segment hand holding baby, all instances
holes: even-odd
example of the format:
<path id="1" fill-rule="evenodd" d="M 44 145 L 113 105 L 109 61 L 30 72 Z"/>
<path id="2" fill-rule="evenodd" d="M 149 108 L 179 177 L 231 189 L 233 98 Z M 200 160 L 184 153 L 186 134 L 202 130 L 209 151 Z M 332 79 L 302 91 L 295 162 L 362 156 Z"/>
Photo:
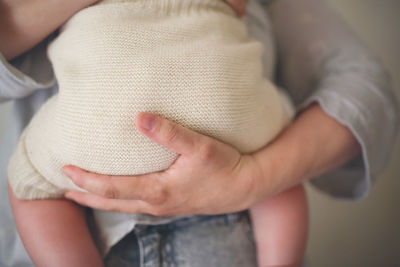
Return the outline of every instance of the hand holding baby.
<path id="1" fill-rule="evenodd" d="M 254 191 L 254 179 L 260 178 L 261 172 L 254 158 L 250 155 L 241 155 L 236 149 L 217 140 L 197 133 L 163 118 L 146 113 L 140 113 L 137 118 L 136 123 L 140 131 L 155 142 L 165 146 L 180 155 L 171 167 L 164 171 L 135 176 L 111 176 L 89 173 L 76 167 L 68 166 L 63 171 L 81 188 L 86 189 L 89 193 L 73 191 L 67 193 L 66 197 L 77 202 L 82 205 L 100 209 L 130 213 L 144 213 L 156 215 L 203 214 L 215 214 L 246 209 L 256 202 Z M 228 184 L 233 188 L 225 188 Z"/>

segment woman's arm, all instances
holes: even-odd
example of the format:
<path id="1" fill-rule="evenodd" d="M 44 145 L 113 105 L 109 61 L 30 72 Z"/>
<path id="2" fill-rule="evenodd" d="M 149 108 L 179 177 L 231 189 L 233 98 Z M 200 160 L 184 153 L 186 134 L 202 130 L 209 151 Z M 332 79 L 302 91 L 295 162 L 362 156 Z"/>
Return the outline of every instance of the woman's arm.
<path id="1" fill-rule="evenodd" d="M 28 1 L 22 0 L 0 0 L 0 50 L 8 61 L 30 49 L 37 44 L 54 31 L 71 16 L 78 11 L 83 8 L 98 1 L 99 0 L 75 0 L 71 1 L 53 0 L 32 0 Z"/>

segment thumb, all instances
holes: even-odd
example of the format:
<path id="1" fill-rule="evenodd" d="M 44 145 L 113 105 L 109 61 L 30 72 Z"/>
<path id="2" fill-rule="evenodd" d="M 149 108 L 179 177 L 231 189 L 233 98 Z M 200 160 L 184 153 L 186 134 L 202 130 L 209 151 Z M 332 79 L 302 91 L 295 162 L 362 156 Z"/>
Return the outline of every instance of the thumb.
<path id="1" fill-rule="evenodd" d="M 141 132 L 151 139 L 157 143 L 166 147 L 178 154 L 187 155 L 194 154 L 196 148 L 202 140 L 207 137 L 186 128 L 169 120 L 153 114 L 142 112 L 137 115 L 136 120 L 136 125 Z"/>

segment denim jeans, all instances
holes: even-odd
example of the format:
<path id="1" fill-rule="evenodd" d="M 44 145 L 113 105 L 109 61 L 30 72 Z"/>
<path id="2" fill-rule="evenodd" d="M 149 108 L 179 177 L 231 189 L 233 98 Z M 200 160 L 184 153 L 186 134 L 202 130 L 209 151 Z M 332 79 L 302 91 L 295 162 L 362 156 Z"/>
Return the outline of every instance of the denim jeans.
<path id="1" fill-rule="evenodd" d="M 112 248 L 104 260 L 107 267 L 199 267 L 256 267 L 256 252 L 251 225 L 247 211 L 238 213 L 212 216 L 196 216 L 180 219 L 167 224 L 159 225 L 137 225 L 134 230 Z"/>

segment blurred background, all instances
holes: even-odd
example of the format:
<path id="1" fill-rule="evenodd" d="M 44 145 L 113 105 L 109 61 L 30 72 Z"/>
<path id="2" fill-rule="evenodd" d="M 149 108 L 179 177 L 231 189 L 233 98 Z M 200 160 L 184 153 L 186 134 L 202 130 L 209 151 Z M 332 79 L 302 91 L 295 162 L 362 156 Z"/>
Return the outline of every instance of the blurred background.
<path id="1" fill-rule="evenodd" d="M 333 199 L 321 194 L 313 188 L 308 187 L 309 198 L 311 213 L 311 223 L 310 238 L 307 253 L 307 267 L 375 267 L 379 266 L 389 267 L 400 266 L 400 138 L 397 139 L 391 159 L 385 172 L 380 176 L 369 197 L 359 202 L 346 202 Z M 398 98 L 400 98 L 400 0 L 327 0 L 344 18 L 367 44 L 378 54 L 392 75 L 393 83 Z M 10 105 L 3 103 L 0 107 L 0 139 L 2 136 Z"/>

